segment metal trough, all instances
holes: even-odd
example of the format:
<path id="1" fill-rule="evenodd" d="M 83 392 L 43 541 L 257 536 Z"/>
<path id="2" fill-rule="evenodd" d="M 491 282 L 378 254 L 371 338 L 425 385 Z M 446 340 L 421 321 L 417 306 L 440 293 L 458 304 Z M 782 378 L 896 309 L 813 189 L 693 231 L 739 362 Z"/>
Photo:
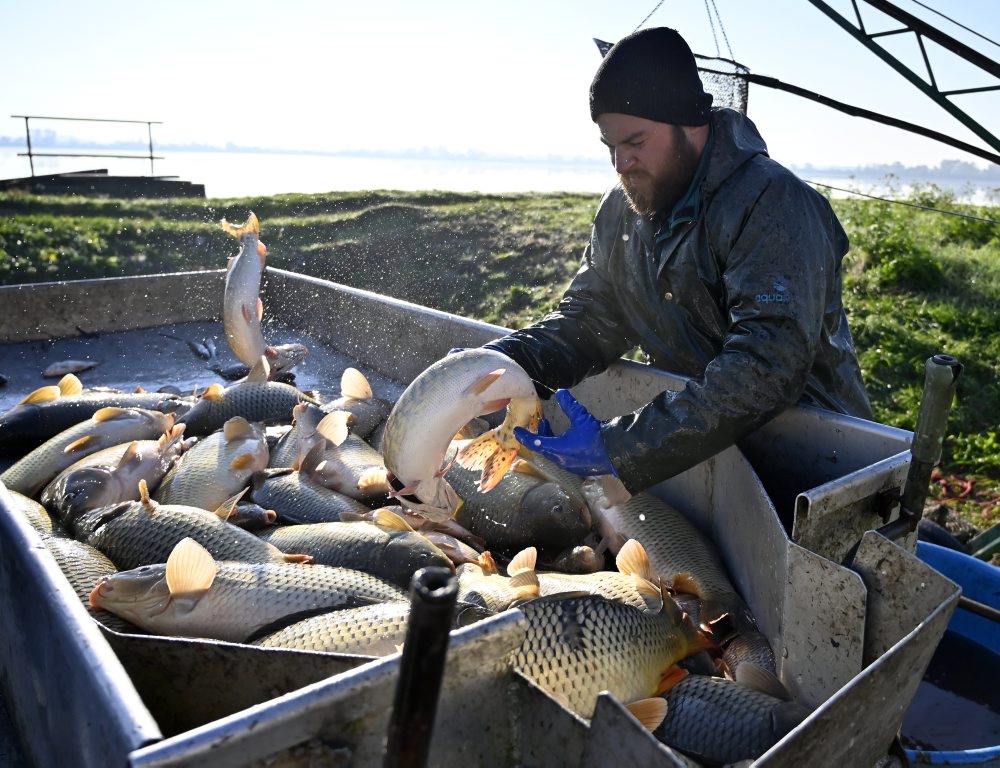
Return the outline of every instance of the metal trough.
<path id="1" fill-rule="evenodd" d="M 886 753 L 958 600 L 959 588 L 912 555 L 913 540 L 898 545 L 871 531 L 894 512 L 887 499 L 901 488 L 908 464 L 909 433 L 864 421 L 796 407 L 745 441 L 653 489 L 716 539 L 735 582 L 776 651 L 782 681 L 814 713 L 754 764 L 759 765 L 870 765 Z M 0 603 L 5 629 L 0 649 L 3 696 L 23 754 L 34 765 L 296 765 L 311 758 L 328 765 L 380 766 L 399 663 L 398 655 L 381 659 L 258 649 L 226 643 L 117 635 L 92 622 L 34 530 L 10 512 L 6 491 L 0 491 Z M 38 374 L 51 361 L 91 356 L 102 364 L 83 376 L 85 384 L 133 388 L 171 384 L 186 392 L 216 380 L 176 337 L 221 335 L 220 316 L 224 272 L 204 272 L 0 288 L 0 369 L 10 380 L 0 399 L 3 410 L 44 382 Z M 653 767 L 689 764 L 643 730 L 619 703 L 605 695 L 588 724 L 508 667 L 506 656 L 524 637 L 523 617 L 516 609 L 452 634 L 428 764 L 439 766 L 596 766 L 633 757 Z M 303 340 L 313 351 L 296 376 L 299 387 L 335 396 L 343 367 L 354 364 L 368 375 L 376 392 L 396 396 L 410 380 L 453 347 L 478 345 L 504 332 L 496 327 L 294 273 L 267 269 L 263 296 L 273 342 Z M 574 391 L 600 418 L 624 412 L 683 380 L 625 361 Z M 852 563 L 841 562 L 861 539 Z"/>

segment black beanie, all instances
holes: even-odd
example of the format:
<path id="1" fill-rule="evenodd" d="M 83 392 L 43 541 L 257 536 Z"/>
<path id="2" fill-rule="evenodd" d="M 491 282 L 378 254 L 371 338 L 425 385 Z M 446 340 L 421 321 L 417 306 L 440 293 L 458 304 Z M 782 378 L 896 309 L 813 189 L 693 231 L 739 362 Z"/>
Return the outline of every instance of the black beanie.
<path id="1" fill-rule="evenodd" d="M 609 50 L 598 69 L 590 88 L 590 112 L 594 122 L 603 113 L 621 113 L 670 124 L 694 126 L 706 124 L 709 120 L 712 95 L 705 92 L 698 74 L 696 62 L 688 45 L 676 30 L 659 27 L 641 30 L 621 39 Z"/>

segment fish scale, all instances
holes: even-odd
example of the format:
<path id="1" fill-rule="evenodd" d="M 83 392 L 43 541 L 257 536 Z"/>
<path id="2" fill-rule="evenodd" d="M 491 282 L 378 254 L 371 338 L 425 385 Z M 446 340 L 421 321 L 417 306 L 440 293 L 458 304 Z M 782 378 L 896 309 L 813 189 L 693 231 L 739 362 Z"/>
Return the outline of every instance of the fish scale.
<path id="1" fill-rule="evenodd" d="M 285 559 L 281 551 L 249 532 L 223 521 L 211 512 L 194 507 L 179 505 L 162 505 L 151 501 L 148 506 L 140 502 L 129 502 L 84 514 L 76 523 L 77 537 L 100 550 L 123 571 L 149 564 L 164 563 L 176 544 L 186 537 L 193 538 L 219 560 L 278 561 Z"/>
<path id="2" fill-rule="evenodd" d="M 207 638 L 233 642 L 244 642 L 268 627 L 309 614 L 362 604 L 407 601 L 406 593 L 394 586 L 367 574 L 350 569 L 319 565 L 275 563 L 242 563 L 217 562 L 217 571 L 210 587 L 201 594 L 177 599 L 170 598 L 166 580 L 166 564 L 160 564 L 118 573 L 105 578 L 91 596 L 91 601 L 148 630 L 160 634 Z"/>
<path id="3" fill-rule="evenodd" d="M 387 531 L 374 524 L 363 522 L 334 522 L 284 526 L 258 534 L 262 539 L 288 553 L 308 554 L 319 564 L 348 567 L 364 571 L 405 588 L 409 586 L 413 574 L 421 568 L 430 566 L 451 568 L 451 562 L 437 547 L 420 534 L 413 531 Z"/>
<path id="4" fill-rule="evenodd" d="M 259 472 L 253 478 L 251 496 L 252 501 L 267 509 L 273 509 L 277 514 L 280 523 L 315 523 L 339 521 L 341 513 L 360 515 L 371 512 L 370 508 L 354 499 L 322 486 L 300 472 L 280 470 L 276 472 Z"/>
<path id="5" fill-rule="evenodd" d="M 300 402 L 307 402 L 318 405 L 317 401 L 293 386 L 281 382 L 267 381 L 242 381 L 224 389 L 219 397 L 203 397 L 177 422 L 187 424 L 185 435 L 207 435 L 222 427 L 225 422 L 235 416 L 241 416 L 251 422 L 260 422 L 267 424 L 290 421 L 293 407 Z"/>
<path id="6" fill-rule="evenodd" d="M 577 714 L 588 718 L 592 716 L 598 694 L 606 689 L 624 704 L 652 696 L 657 690 L 663 675 L 673 664 L 702 648 L 702 640 L 693 626 L 668 608 L 669 600 L 664 601 L 664 611 L 650 613 L 622 603 L 588 595 L 563 599 L 551 597 L 531 601 L 519 606 L 529 623 L 524 641 L 510 656 L 513 667 L 532 680 Z"/>
<path id="7" fill-rule="evenodd" d="M 664 695 L 667 702 L 667 714 L 663 722 L 653 733 L 657 738 L 671 747 L 713 764 L 726 764 L 758 758 L 808 715 L 808 710 L 797 702 L 780 699 L 727 679 L 702 675 L 691 675 L 680 682 Z"/>
<path id="8" fill-rule="evenodd" d="M 404 602 L 394 602 L 370 606 L 342 609 L 308 618 L 289 626 L 252 643 L 262 647 L 279 648 L 378 656 L 393 654 L 405 639 L 411 604 Z"/>
<path id="9" fill-rule="evenodd" d="M 701 620 L 711 621 L 728 612 L 738 616 L 750 615 L 748 610 L 729 579 L 725 567 L 710 541 L 681 513 L 660 499 L 645 491 L 634 495 L 623 504 L 612 506 L 604 505 L 596 514 L 601 534 L 621 540 L 635 539 L 643 545 L 654 572 L 669 580 L 678 574 L 689 574 L 698 588 L 701 601 Z"/>

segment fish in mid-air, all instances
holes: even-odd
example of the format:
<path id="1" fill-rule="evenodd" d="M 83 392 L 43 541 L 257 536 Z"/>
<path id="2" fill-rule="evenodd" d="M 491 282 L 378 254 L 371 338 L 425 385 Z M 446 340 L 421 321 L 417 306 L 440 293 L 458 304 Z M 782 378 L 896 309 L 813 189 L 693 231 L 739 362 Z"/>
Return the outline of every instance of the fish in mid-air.
<path id="1" fill-rule="evenodd" d="M 223 304 L 223 324 L 226 338 L 235 356 L 248 368 L 252 368 L 262 356 L 267 358 L 271 378 L 275 378 L 303 360 L 309 351 L 303 344 L 296 343 L 274 347 L 265 341 L 262 330 L 263 304 L 260 298 L 260 284 L 266 262 L 267 249 L 259 239 L 260 227 L 258 217 L 252 211 L 243 226 L 236 226 L 223 219 L 222 226 L 225 231 L 240 241 L 240 251 L 230 262 L 225 280 Z"/>

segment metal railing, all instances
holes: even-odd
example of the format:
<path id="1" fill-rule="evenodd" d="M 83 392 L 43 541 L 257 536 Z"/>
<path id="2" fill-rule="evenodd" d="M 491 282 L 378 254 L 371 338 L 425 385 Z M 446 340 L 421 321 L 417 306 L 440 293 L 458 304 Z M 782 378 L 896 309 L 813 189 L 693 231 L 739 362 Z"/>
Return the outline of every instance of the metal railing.
<path id="1" fill-rule="evenodd" d="M 29 115 L 11 115 L 12 118 L 24 118 L 25 124 L 27 147 L 27 152 L 17 154 L 20 156 L 28 156 L 31 169 L 31 176 L 35 176 L 33 157 L 80 157 L 132 159 L 148 159 L 150 163 L 150 173 L 154 176 L 154 161 L 164 157 L 154 155 L 151 125 L 163 123 L 159 121 L 106 119 L 98 118 L 83 118 Z M 91 153 L 49 152 L 39 152 L 33 151 L 31 142 L 30 123 L 31 119 L 40 120 L 62 120 L 86 122 L 101 122 L 139 124 L 147 125 L 149 155 L 125 154 Z"/>

